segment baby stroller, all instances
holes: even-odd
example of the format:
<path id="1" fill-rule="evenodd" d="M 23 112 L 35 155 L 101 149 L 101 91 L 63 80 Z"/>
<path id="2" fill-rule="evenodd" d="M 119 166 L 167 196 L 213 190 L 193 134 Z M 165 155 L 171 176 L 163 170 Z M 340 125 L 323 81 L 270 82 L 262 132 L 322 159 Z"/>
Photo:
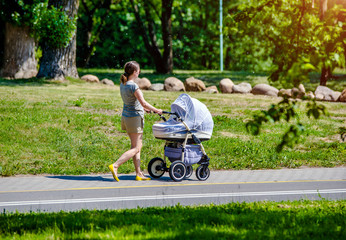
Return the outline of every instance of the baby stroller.
<path id="1" fill-rule="evenodd" d="M 164 158 L 157 157 L 152 159 L 151 160 L 148 165 L 148 171 L 151 177 L 156 178 L 160 178 L 165 172 L 169 172 L 170 178 L 175 181 L 181 181 L 191 176 L 193 172 L 193 168 L 192 165 L 196 163 L 200 165 L 196 170 L 196 176 L 199 180 L 204 181 L 209 178 L 210 172 L 208 167 L 210 158 L 207 155 L 201 142 L 209 140 L 212 134 L 214 124 L 211 114 L 205 105 L 196 99 L 192 98 L 187 94 L 181 94 L 174 102 L 171 106 L 171 112 L 164 112 L 162 113 L 171 115 L 167 121 L 164 116 L 160 117 L 165 121 L 153 125 L 152 128 L 155 138 L 165 140 L 166 142 L 164 148 Z M 166 156 L 171 163 L 169 167 L 167 167 Z"/>

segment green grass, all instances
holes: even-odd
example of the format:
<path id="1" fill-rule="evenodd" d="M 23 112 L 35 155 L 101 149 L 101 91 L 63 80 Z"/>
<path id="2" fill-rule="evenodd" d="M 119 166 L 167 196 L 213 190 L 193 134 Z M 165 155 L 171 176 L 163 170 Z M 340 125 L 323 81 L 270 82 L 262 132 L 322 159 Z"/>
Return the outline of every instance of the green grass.
<path id="1" fill-rule="evenodd" d="M 71 78 L 70 83 L 59 83 L 33 79 L 27 80 L 8 80 L 0 79 L 0 170 L 2 177 L 20 174 L 84 174 L 109 172 L 107 166 L 115 160 L 130 147 L 130 142 L 126 134 L 120 130 L 122 103 L 118 86 L 111 87 L 100 84 L 92 84 Z M 300 142 L 294 149 L 286 148 L 279 154 L 275 152 L 275 147 L 288 127 L 288 123 L 268 124 L 264 126 L 264 133 L 255 137 L 246 132 L 245 124 L 255 112 L 268 108 L 271 104 L 279 102 L 280 98 L 260 96 L 232 94 L 212 94 L 191 92 L 189 94 L 206 104 L 213 116 L 215 125 L 212 139 L 203 144 L 211 160 L 210 169 L 248 169 L 312 167 L 326 167 L 345 166 L 346 158 L 346 150 L 345 143 L 341 142 L 339 128 L 345 126 L 346 114 L 344 103 L 323 103 L 331 114 L 318 120 L 309 119 L 304 115 L 303 102 L 301 108 L 301 121 L 307 129 Z M 163 155 L 164 142 L 153 137 L 151 126 L 160 119 L 157 115 L 145 115 L 144 144 L 141 156 L 143 170 L 151 159 Z M 170 111 L 170 104 L 182 93 L 178 92 L 161 92 L 143 91 L 146 100 L 159 108 Z M 216 79 L 221 77 L 216 72 L 191 72 L 183 71 L 179 74 L 200 76 L 210 74 Z M 119 169 L 119 173 L 127 173 L 135 171 L 131 160 Z M 260 75 L 252 75 L 251 84 L 264 77 Z M 232 72 L 240 79 L 249 74 Z M 113 70 L 97 70 L 109 76 Z"/>
<path id="2" fill-rule="evenodd" d="M 323 200 L 315 201 L 302 200 L 290 202 L 279 202 L 231 203 L 223 205 L 215 205 L 184 207 L 183 206 L 142 208 L 123 210 L 88 211 L 49 213 L 16 213 L 12 214 L 4 213 L 0 214 L 0 239 L 7 239 L 144 239 L 345 239 L 346 235 L 345 227 L 346 223 L 346 200 L 332 201 Z"/>

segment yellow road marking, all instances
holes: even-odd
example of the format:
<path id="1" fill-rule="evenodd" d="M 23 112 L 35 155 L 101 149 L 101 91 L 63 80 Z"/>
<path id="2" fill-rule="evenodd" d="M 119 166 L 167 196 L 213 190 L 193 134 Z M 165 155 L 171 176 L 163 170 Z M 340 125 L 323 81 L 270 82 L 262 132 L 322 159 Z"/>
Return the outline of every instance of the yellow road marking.
<path id="1" fill-rule="evenodd" d="M 167 185 L 150 185 L 132 186 L 128 186 L 106 187 L 99 187 L 77 188 L 55 189 L 30 190 L 26 190 L 4 191 L 0 191 L 0 193 L 8 193 L 29 192 L 38 192 L 59 191 L 65 191 L 86 190 L 95 190 L 114 189 L 118 189 L 139 188 L 147 188 L 166 187 L 170 187 L 191 186 L 196 186 L 217 185 L 226 185 L 247 184 L 257 184 L 278 183 L 294 183 L 315 182 L 327 182 L 346 181 L 345 179 L 339 179 L 337 180 L 306 180 L 284 181 L 272 181 L 250 182 L 235 182 L 213 183 L 206 183 L 184 184 L 180 184 L 182 183 Z"/>

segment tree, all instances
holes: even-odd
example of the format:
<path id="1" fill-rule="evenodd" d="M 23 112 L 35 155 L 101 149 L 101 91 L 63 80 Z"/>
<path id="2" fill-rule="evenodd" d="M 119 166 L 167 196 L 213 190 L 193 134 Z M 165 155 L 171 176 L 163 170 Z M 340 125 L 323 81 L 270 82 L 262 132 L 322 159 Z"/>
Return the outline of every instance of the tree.
<path id="1" fill-rule="evenodd" d="M 47 14 L 41 21 L 41 25 L 38 25 L 37 31 L 41 31 L 40 38 L 41 36 L 42 50 L 42 57 L 39 71 L 37 75 L 38 79 L 43 77 L 51 79 L 62 80 L 67 76 L 78 78 L 78 74 L 76 64 L 76 38 L 75 23 L 79 5 L 79 0 L 49 0 L 48 5 L 48 10 Z M 65 43 L 67 38 L 68 40 L 67 44 Z"/>
<path id="2" fill-rule="evenodd" d="M 158 73 L 171 73 L 173 69 L 172 26 L 172 20 L 171 22 L 173 0 L 161 0 L 161 16 L 159 10 L 159 4 L 157 1 L 149 0 L 141 1 L 141 5 L 143 6 L 144 13 L 141 13 L 137 3 L 134 2 L 134 0 L 130 0 L 133 11 L 135 15 L 138 27 L 139 32 L 142 37 L 145 47 L 149 53 L 152 57 L 155 64 L 157 74 Z M 157 34 L 155 30 L 155 21 L 152 17 L 156 15 L 160 19 L 161 25 L 161 31 L 163 43 L 163 52 L 161 53 L 157 38 Z M 146 27 L 143 20 L 142 14 L 145 14 L 145 19 L 148 27 Z"/>
<path id="3" fill-rule="evenodd" d="M 86 67 L 88 64 L 91 56 L 95 49 L 96 44 L 100 41 L 100 35 L 104 34 L 105 20 L 109 15 L 111 8 L 112 4 L 117 4 L 121 0 L 105 0 L 91 1 L 81 0 L 81 5 L 79 9 L 78 16 L 79 14 L 78 25 L 79 25 L 77 38 L 80 39 L 81 46 L 77 51 L 79 61 L 76 62 L 79 67 Z"/>
<path id="4" fill-rule="evenodd" d="M 23 4 L 19 5 L 19 1 L 12 0 L 8 1 L 3 0 L 0 2 L 1 10 L 1 21 L 4 25 L 4 47 L 2 56 L 0 76 L 12 78 L 27 78 L 34 77 L 37 73 L 37 62 L 35 58 L 35 41 L 31 33 L 32 29 L 30 19 L 32 16 L 32 12 L 30 8 L 25 8 L 25 4 L 32 5 L 34 1 L 22 1 Z"/>
<path id="5" fill-rule="evenodd" d="M 320 85 L 326 86 L 327 82 L 332 76 L 332 72 L 335 65 L 345 65 L 345 62 L 343 60 L 343 64 L 335 58 L 335 53 L 339 55 L 339 52 L 342 52 L 342 50 L 338 52 L 334 50 L 338 47 L 342 48 L 342 45 L 345 49 L 345 44 L 343 40 L 345 36 L 344 29 L 343 31 L 341 27 L 340 32 L 337 37 L 334 34 L 333 39 L 326 40 L 323 46 L 325 54 L 322 58 L 321 74 L 320 79 Z M 324 25 L 325 31 L 331 31 L 327 28 L 334 25 L 336 21 L 344 22 L 343 27 L 345 30 L 345 16 L 341 15 L 346 15 L 344 11 L 340 15 L 339 10 L 340 7 L 346 8 L 346 3 L 341 1 L 329 0 L 331 1 L 325 0 L 319 0 L 319 16 L 320 20 Z M 335 9 L 337 4 L 339 5 L 338 10 Z M 335 64 L 336 61 L 339 64 Z M 346 58 L 346 54 L 344 52 L 345 56 Z"/>
<path id="6" fill-rule="evenodd" d="M 314 8 L 311 0 L 266 0 L 256 1 L 250 0 L 246 3 L 242 3 L 236 6 L 238 11 L 229 16 L 228 29 L 229 34 L 233 34 L 235 39 L 246 46 L 252 45 L 247 50 L 250 56 L 254 57 L 262 49 L 267 50 L 262 53 L 262 59 L 266 57 L 272 61 L 272 67 L 271 74 L 269 79 L 273 81 L 279 81 L 283 87 L 298 86 L 301 82 L 309 80 L 308 75 L 310 71 L 329 67 L 332 69 L 336 66 L 344 66 L 344 49 L 340 46 L 344 43 L 341 37 L 343 23 L 336 18 L 339 9 L 335 6 L 324 13 L 324 22 L 319 19 L 318 9 Z"/>
<path id="7" fill-rule="evenodd" d="M 174 35 L 174 61 L 177 62 L 180 68 L 211 69 L 219 69 L 219 27 L 219 1 L 209 0 L 200 1 L 188 0 L 176 0 L 174 10 L 173 37 Z M 224 8 L 226 13 L 230 1 L 224 1 Z"/>

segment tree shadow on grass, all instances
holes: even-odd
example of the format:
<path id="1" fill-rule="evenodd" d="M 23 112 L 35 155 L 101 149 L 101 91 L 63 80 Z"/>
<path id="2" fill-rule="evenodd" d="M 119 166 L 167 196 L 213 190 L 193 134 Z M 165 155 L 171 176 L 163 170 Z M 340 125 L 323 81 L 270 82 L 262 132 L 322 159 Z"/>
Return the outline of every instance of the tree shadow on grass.
<path id="1" fill-rule="evenodd" d="M 38 78 L 20 79 L 6 79 L 0 78 L 0 86 L 7 86 L 11 87 L 20 86 L 40 86 L 50 84 L 61 84 L 61 82 L 49 80 L 42 78 Z"/>
<path id="2" fill-rule="evenodd" d="M 4 236 L 32 234 L 45 234 L 56 238 L 79 239 L 89 238 L 98 239 L 114 237 L 121 239 L 206 239 L 344 239 L 345 235 L 342 227 L 345 222 L 343 211 L 344 203 L 328 202 L 323 201 L 313 202 L 296 201 L 276 203 L 267 202 L 257 203 L 232 203 L 218 206 L 214 205 L 191 207 L 178 206 L 157 208 L 159 207 L 121 210 L 115 211 L 110 210 L 92 211 L 83 210 L 75 212 L 44 213 L 14 214 L 0 214 L 0 233 Z"/>

